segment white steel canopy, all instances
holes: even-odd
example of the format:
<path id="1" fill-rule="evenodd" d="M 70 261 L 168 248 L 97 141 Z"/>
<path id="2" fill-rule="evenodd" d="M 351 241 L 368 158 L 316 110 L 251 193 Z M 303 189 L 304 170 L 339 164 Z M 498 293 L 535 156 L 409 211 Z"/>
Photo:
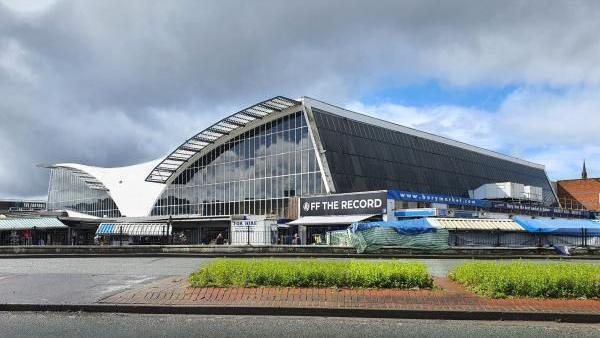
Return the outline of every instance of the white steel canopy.
<path id="1" fill-rule="evenodd" d="M 243 128 L 249 123 L 255 120 L 263 118 L 271 114 L 300 104 L 300 102 L 280 96 L 259 103 L 238 112 L 223 119 L 209 127 L 187 140 L 157 165 L 146 178 L 147 182 L 165 183 L 189 160 L 206 147 L 239 128 Z"/>

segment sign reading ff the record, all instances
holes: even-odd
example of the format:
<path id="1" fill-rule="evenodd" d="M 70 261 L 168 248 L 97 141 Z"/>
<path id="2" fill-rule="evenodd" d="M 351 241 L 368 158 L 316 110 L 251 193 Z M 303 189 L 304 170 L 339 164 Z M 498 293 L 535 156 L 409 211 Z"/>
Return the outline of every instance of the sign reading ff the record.
<path id="1" fill-rule="evenodd" d="M 339 215 L 359 215 L 384 214 L 387 206 L 387 191 L 378 191 L 376 192 L 370 192 L 310 197 L 300 199 L 300 216 L 316 216 Z"/>

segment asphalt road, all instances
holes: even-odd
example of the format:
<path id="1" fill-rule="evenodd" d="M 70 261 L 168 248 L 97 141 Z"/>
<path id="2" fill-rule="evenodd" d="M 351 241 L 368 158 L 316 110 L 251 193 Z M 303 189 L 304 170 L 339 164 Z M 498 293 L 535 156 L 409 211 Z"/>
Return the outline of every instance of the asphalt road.
<path id="1" fill-rule="evenodd" d="M 202 264 L 206 263 L 208 259 L 193 258 L 112 258 L 72 258 L 0 259 L 0 303 L 22 304 L 26 303 L 43 304 L 89 304 L 122 291 L 152 282 L 162 277 L 173 275 L 186 275 L 195 270 Z"/>
<path id="2" fill-rule="evenodd" d="M 72 313 L 0 313 L 0 335 L 6 337 L 176 337 L 196 336 L 209 337 L 400 337 L 580 337 L 600 337 L 600 325 L 541 322 L 503 322 L 408 320 L 353 318 L 283 317 L 259 316 L 220 316 L 174 315 L 106 314 Z"/>
<path id="3" fill-rule="evenodd" d="M 210 258 L 179 257 L 175 258 L 137 257 L 128 258 L 100 257 L 98 258 L 34 258 L 0 259 L 0 303 L 37 303 L 60 304 L 79 304 L 92 303 L 119 292 L 145 284 L 166 276 L 179 275 L 186 275 L 210 261 Z M 426 263 L 431 273 L 435 276 L 445 276 L 450 268 L 469 260 L 463 259 L 416 259 Z M 599 260 L 589 261 L 600 265 Z"/>

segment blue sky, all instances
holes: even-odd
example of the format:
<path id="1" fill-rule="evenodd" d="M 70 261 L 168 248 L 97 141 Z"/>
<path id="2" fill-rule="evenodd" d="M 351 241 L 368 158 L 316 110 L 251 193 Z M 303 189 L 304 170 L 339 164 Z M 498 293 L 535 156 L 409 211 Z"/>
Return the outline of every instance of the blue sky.
<path id="1" fill-rule="evenodd" d="M 600 176 L 600 19 L 600 2 L 583 0 L 542 2 L 515 0 L 488 2 L 468 0 L 380 0 L 366 4 L 364 0 L 245 1 L 45 0 L 0 0 L 0 154 L 0 197 L 43 197 L 47 192 L 48 172 L 35 164 L 73 162 L 106 167 L 124 166 L 159 158 L 219 118 L 277 94 L 292 97 L 309 96 L 364 113 L 546 165 L 550 179 L 578 178 L 584 157 L 591 176 Z"/>
<path id="2" fill-rule="evenodd" d="M 371 105 L 385 103 L 391 103 L 417 107 L 446 106 L 450 105 L 455 106 L 470 107 L 488 111 L 495 111 L 510 94 L 520 87 L 517 85 L 509 85 L 497 87 L 483 85 L 472 87 L 460 87 L 442 84 L 434 80 L 430 80 L 401 86 L 387 86 L 384 84 L 370 92 L 364 94 L 360 100 L 365 104 Z"/>

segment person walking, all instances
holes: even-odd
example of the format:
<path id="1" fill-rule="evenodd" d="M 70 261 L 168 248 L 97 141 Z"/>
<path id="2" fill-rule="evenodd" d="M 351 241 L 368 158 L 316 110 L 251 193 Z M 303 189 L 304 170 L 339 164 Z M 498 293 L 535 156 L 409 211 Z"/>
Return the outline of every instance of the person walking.
<path id="1" fill-rule="evenodd" d="M 222 234 L 223 233 L 219 233 L 216 238 L 216 241 L 215 241 L 217 245 L 223 245 L 224 243 L 224 238 Z"/>

